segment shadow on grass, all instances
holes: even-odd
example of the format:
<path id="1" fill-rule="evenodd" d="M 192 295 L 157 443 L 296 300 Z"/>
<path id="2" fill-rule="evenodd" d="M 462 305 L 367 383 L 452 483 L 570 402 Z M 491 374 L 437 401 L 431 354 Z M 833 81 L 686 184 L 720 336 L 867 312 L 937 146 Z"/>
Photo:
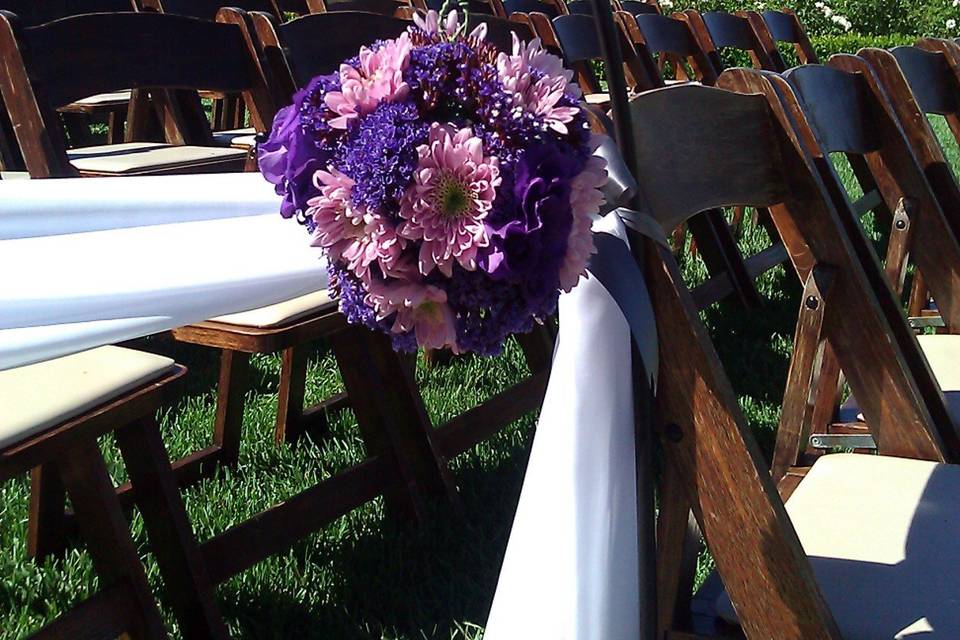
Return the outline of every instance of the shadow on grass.
<path id="1" fill-rule="evenodd" d="M 253 597 L 244 590 L 229 592 L 221 588 L 221 605 L 237 637 L 341 639 L 366 638 L 457 638 L 457 628 L 466 621 L 482 624 L 488 615 L 515 510 L 527 460 L 532 428 L 518 442 L 516 438 L 507 454 L 502 447 L 507 438 L 501 435 L 499 459 L 493 466 L 474 451 L 463 456 L 456 475 L 463 507 L 457 514 L 441 504 L 433 504 L 421 525 L 382 519 L 363 534 L 319 551 L 309 540 L 298 544 L 293 553 L 298 565 L 306 562 L 325 565 L 334 579 L 321 602 L 312 602 L 289 594 L 260 589 Z"/>

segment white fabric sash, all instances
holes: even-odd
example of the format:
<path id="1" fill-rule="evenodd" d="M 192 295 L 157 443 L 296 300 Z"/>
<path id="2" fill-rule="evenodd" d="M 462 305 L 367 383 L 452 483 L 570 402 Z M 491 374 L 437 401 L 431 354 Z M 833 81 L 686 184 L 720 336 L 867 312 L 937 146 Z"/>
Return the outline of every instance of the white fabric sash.
<path id="1" fill-rule="evenodd" d="M 630 327 L 614 298 L 594 276 L 581 282 L 571 293 L 562 295 L 559 304 L 560 329 L 552 369 L 501 574 L 486 629 L 485 640 L 515 640 L 523 638 L 548 638 L 558 640 L 636 640 L 640 628 L 636 480 Z M 616 215 L 609 215 L 595 225 L 595 230 L 610 233 L 626 241 L 625 229 Z"/>
<path id="2" fill-rule="evenodd" d="M 0 226 L 6 239 L 0 241 L 0 369 L 23 365 L 208 319 L 280 302 L 327 287 L 327 276 L 320 250 L 310 246 L 309 236 L 301 225 L 278 215 L 280 199 L 258 174 L 212 174 L 203 176 L 47 180 L 0 182 Z"/>

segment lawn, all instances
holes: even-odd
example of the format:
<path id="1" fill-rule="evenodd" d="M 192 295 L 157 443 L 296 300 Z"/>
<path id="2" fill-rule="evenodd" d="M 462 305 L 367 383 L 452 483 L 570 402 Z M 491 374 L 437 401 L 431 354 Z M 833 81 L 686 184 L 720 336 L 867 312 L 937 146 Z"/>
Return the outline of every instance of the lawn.
<path id="1" fill-rule="evenodd" d="M 425 524 L 415 527 L 386 519 L 379 499 L 341 519 L 288 551 L 247 571 L 219 588 L 218 598 L 234 637 L 345 639 L 479 639 L 494 590 L 533 435 L 535 418 L 532 414 L 453 462 L 463 504 L 459 513 L 438 507 Z M 198 537 L 204 539 L 363 458 L 362 444 L 349 410 L 336 415 L 329 435 L 295 448 L 276 446 L 272 440 L 280 357 L 256 357 L 244 420 L 245 436 L 239 466 L 185 492 L 187 507 Z M 749 422 L 765 450 L 770 451 L 786 374 L 800 287 L 793 275 L 780 267 L 762 277 L 758 285 L 767 302 L 762 310 L 748 314 L 734 304 L 721 304 L 703 313 Z M 82 549 L 70 550 L 64 559 L 39 566 L 25 559 L 28 486 L 25 476 L 0 485 L 0 640 L 22 637 L 97 587 L 90 561 Z M 524 376 L 526 372 L 518 347 L 511 343 L 498 359 L 464 358 L 444 367 L 428 368 L 420 361 L 417 375 L 431 417 L 436 425 Z M 146 347 L 175 357 L 192 370 L 181 399 L 161 412 L 163 435 L 172 456 L 182 455 L 208 444 L 213 419 L 217 353 L 156 338 L 145 341 Z M 308 376 L 308 402 L 316 402 L 341 388 L 332 356 L 321 344 L 312 356 Z M 162 591 L 162 582 L 137 515 L 132 526 L 152 584 Z M 762 230 L 747 227 L 742 238 L 744 252 L 753 253 L 768 242 Z M 696 258 L 687 258 L 683 267 L 691 281 L 703 276 L 702 266 Z M 104 442 L 116 481 L 123 480 L 123 469 L 110 443 Z M 960 158 L 952 141 L 948 148 L 954 168 Z M 936 123 L 939 134 L 948 135 L 943 121 Z M 709 568 L 709 558 L 703 558 L 701 574 Z"/>

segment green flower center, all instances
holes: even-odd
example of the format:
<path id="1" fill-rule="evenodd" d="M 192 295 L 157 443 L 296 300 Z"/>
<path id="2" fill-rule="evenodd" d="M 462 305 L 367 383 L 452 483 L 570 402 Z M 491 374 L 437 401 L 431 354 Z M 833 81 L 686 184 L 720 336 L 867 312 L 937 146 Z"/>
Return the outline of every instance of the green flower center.
<path id="1" fill-rule="evenodd" d="M 470 212 L 472 208 L 473 195 L 471 189 L 461 181 L 450 175 L 444 175 L 440 180 L 435 195 L 435 206 L 442 216 L 448 218 L 458 218 Z"/>

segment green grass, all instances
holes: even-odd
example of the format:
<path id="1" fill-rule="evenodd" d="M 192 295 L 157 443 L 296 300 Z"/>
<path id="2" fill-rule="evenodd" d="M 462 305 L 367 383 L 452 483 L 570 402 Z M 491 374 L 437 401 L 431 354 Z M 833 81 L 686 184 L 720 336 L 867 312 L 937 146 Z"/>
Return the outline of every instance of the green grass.
<path id="1" fill-rule="evenodd" d="M 380 499 L 344 517 L 290 550 L 245 572 L 218 589 L 219 603 L 235 638 L 404 639 L 481 639 L 517 500 L 536 418 L 531 415 L 452 462 L 463 503 L 462 513 L 453 513 L 439 507 L 419 528 L 386 519 Z M 279 359 L 274 356 L 254 358 L 251 389 L 244 417 L 245 436 L 239 466 L 185 492 L 188 511 L 198 537 L 204 539 L 362 459 L 362 445 L 349 410 L 335 416 L 329 437 L 296 448 L 278 447 L 272 441 Z M 800 288 L 793 273 L 778 267 L 761 278 L 757 286 L 766 299 L 762 311 L 748 315 L 731 302 L 718 305 L 703 313 L 750 425 L 766 452 L 771 450 L 789 357 Z M 38 628 L 97 587 L 89 559 L 82 549 L 71 550 L 64 559 L 39 566 L 25 559 L 28 486 L 25 476 L 0 485 L 0 640 L 19 638 Z M 498 359 L 466 358 L 440 368 L 418 367 L 418 380 L 435 425 L 473 405 L 527 374 L 519 348 L 513 342 Z M 217 359 L 216 352 L 152 339 L 144 346 L 173 356 L 192 370 L 181 399 L 161 412 L 163 435 L 172 456 L 182 455 L 208 444 L 213 417 Z M 315 402 L 342 388 L 332 356 L 322 345 L 313 355 L 308 372 L 308 402 Z M 137 515 L 132 526 L 153 586 L 162 593 L 163 585 Z M 747 226 L 741 241 L 745 253 L 753 253 L 767 243 L 764 231 Z M 683 268 L 690 283 L 703 279 L 705 271 L 698 258 L 685 256 Z M 960 156 L 941 119 L 935 124 L 954 167 Z M 111 444 L 103 442 L 116 481 L 123 480 L 123 469 Z M 699 571 L 701 579 L 713 566 L 710 558 L 704 554 Z M 841 176 L 849 183 L 850 171 L 840 166 Z M 164 609 L 172 631 L 176 624 Z"/>

